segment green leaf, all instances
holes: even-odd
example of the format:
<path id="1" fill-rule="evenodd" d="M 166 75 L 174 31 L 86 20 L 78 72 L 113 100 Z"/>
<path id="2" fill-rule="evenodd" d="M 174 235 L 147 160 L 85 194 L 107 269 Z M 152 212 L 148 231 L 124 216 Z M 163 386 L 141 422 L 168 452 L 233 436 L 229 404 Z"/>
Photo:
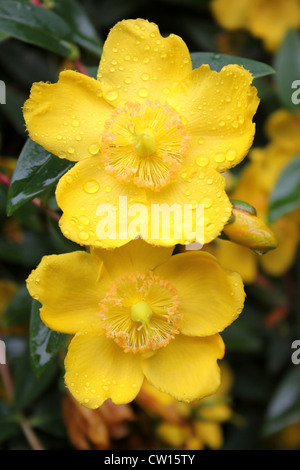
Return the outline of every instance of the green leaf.
<path id="1" fill-rule="evenodd" d="M 85 11 L 77 1 L 73 0 L 60 0 L 55 2 L 54 6 L 52 10 L 67 22 L 72 32 L 72 38 L 74 42 L 88 51 L 100 58 L 102 51 L 102 43 L 93 25 L 86 14 Z"/>
<path id="2" fill-rule="evenodd" d="M 43 48 L 68 58 L 77 58 L 79 54 L 76 46 L 72 42 L 72 33 L 67 23 L 55 13 L 45 8 L 33 5 L 25 0 L 1 0 L 0 7 L 0 31 L 18 39 Z"/>
<path id="3" fill-rule="evenodd" d="M 1 322 L 2 326 L 16 326 L 22 325 L 27 323 L 30 317 L 31 306 L 32 300 L 24 282 L 19 288 L 17 292 L 10 301 L 4 312 Z"/>
<path id="4" fill-rule="evenodd" d="M 7 208 L 7 214 L 11 215 L 19 208 L 57 183 L 59 179 L 73 164 L 67 160 L 61 159 L 49 153 L 42 147 L 34 142 L 29 138 L 25 144 L 19 157 L 17 163 L 11 182 L 8 193 Z"/>
<path id="5" fill-rule="evenodd" d="M 284 169 L 280 175 L 273 191 L 271 194 L 269 204 L 269 223 L 273 222 L 277 219 L 299 208 L 300 208 L 300 156 L 293 159 Z"/>
<path id="6" fill-rule="evenodd" d="M 294 368 L 288 371 L 288 372 L 272 397 L 267 410 L 262 431 L 265 436 L 278 432 L 288 426 L 300 420 L 300 368 L 295 366 Z"/>
<path id="7" fill-rule="evenodd" d="M 294 112 L 300 109 L 300 104 L 293 104 L 292 97 L 295 91 L 292 87 L 294 81 L 298 81 L 300 78 L 300 38 L 299 33 L 295 30 L 290 30 L 287 34 L 283 42 L 274 59 L 274 67 L 277 73 L 275 78 L 278 94 L 281 101 L 284 106 Z"/>
<path id="8" fill-rule="evenodd" d="M 213 53 L 205 52 L 198 52 L 194 53 L 191 53 L 193 68 L 197 68 L 204 64 L 208 64 L 212 70 L 219 72 L 224 66 L 231 64 L 235 64 L 243 66 L 245 69 L 249 70 L 252 74 L 254 78 L 257 78 L 269 75 L 275 73 L 275 70 L 270 66 L 264 63 L 257 61 L 249 59 L 238 57 L 222 54 Z"/>
<path id="9" fill-rule="evenodd" d="M 35 376 L 30 363 L 30 357 L 29 344 L 27 343 L 22 355 L 16 363 L 13 377 L 14 381 L 14 405 L 16 409 L 21 410 L 36 402 L 39 397 L 48 390 L 50 385 L 59 371 L 58 365 L 56 362 L 52 362 L 43 376 L 38 378 Z"/>
<path id="10" fill-rule="evenodd" d="M 32 304 L 30 327 L 30 354 L 32 367 L 35 375 L 38 379 L 44 373 L 56 356 L 66 339 L 67 335 L 55 332 L 49 329 L 40 319 L 40 311 L 41 305 L 38 301 L 34 300 Z"/>

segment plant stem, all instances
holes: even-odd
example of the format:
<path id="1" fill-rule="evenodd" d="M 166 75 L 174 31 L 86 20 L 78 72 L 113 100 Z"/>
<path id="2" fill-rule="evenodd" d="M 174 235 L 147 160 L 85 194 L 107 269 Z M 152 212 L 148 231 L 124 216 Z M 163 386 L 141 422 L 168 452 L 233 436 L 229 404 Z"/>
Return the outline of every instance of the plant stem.
<path id="1" fill-rule="evenodd" d="M 89 72 L 87 70 L 84 66 L 79 59 L 75 59 L 74 62 L 75 67 L 76 67 L 79 72 L 84 74 L 88 76 L 90 76 Z"/>

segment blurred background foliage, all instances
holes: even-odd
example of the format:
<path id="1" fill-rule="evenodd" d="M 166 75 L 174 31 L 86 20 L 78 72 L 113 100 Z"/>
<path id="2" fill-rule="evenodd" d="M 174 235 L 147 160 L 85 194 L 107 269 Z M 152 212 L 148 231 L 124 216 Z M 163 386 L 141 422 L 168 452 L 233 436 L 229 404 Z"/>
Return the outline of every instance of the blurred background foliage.
<path id="1" fill-rule="evenodd" d="M 300 449 L 300 368 L 292 362 L 292 343 L 300 337 L 300 278 L 298 237 L 291 261 L 279 275 L 274 275 L 259 263 L 253 279 L 245 285 L 247 296 L 244 311 L 239 319 L 223 333 L 226 346 L 226 366 L 230 373 L 230 386 L 226 391 L 226 398 L 214 397 L 207 403 L 184 408 L 157 395 L 146 387 L 136 401 L 127 406 L 117 407 L 108 402 L 96 411 L 87 410 L 76 403 L 66 392 L 63 381 L 63 364 L 66 337 L 50 331 L 40 322 L 38 301 L 31 302 L 24 281 L 44 255 L 81 249 L 63 237 L 57 225 L 57 209 L 54 192 L 58 179 L 70 166 L 70 162 L 57 159 L 27 139 L 21 108 L 29 95 L 32 83 L 40 81 L 55 82 L 61 70 L 71 68 L 81 71 L 83 66 L 94 77 L 101 54 L 101 47 L 111 27 L 119 20 L 140 17 L 157 23 L 163 36 L 173 33 L 183 37 L 191 52 L 208 52 L 231 55 L 259 61 L 274 67 L 276 74 L 254 79 L 261 102 L 255 118 L 257 129 L 253 147 L 266 150 L 275 138 L 266 131 L 266 124 L 275 111 L 285 109 L 297 128 L 294 134 L 283 134 L 291 125 L 278 127 L 285 143 L 294 143 L 268 191 L 267 214 L 273 222 L 281 217 L 293 215 L 300 209 L 300 169 L 297 145 L 300 115 L 299 106 L 291 102 L 291 83 L 300 78 L 300 40 L 298 31 L 289 29 L 278 50 L 272 54 L 265 49 L 261 41 L 246 30 L 227 31 L 217 23 L 212 14 L 209 0 L 46 0 L 42 2 L 25 0 L 0 0 L 0 79 L 6 84 L 6 104 L 0 105 L 0 328 L 0 334 L 6 345 L 7 365 L 1 365 L 0 388 L 0 449 L 163 449 L 167 448 L 276 449 Z M 254 163 L 249 156 L 228 177 L 228 191 L 234 191 L 245 168 Z M 262 159 L 265 173 L 258 171 L 267 181 L 269 168 Z M 299 223 L 295 230 L 299 234 Z"/>

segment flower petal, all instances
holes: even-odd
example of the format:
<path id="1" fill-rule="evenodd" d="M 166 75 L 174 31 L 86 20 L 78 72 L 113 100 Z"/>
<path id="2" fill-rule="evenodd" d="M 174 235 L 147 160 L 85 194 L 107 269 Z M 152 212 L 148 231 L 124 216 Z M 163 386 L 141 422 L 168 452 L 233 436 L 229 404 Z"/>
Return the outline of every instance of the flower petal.
<path id="1" fill-rule="evenodd" d="M 125 102 L 143 102 L 147 100 L 165 100 L 166 94 L 192 70 L 192 66 L 189 52 L 187 46 L 181 38 L 173 34 L 166 38 L 161 36 L 157 25 L 141 19 L 125 20 L 118 23 L 111 29 L 104 46 L 97 77 L 105 90 L 104 95 L 109 103 L 120 105 Z"/>
<path id="2" fill-rule="evenodd" d="M 217 359 L 221 359 L 224 354 L 224 343 L 219 335 L 203 338 L 187 337 L 183 335 L 178 335 L 164 348 L 159 349 L 154 355 L 143 361 L 142 367 L 146 377 L 150 383 L 161 391 L 169 394 L 178 400 L 188 402 L 213 394 L 218 388 L 220 384 L 220 371 L 217 363 Z"/>
<path id="3" fill-rule="evenodd" d="M 247 16 L 249 4 L 251 3 L 251 0 L 212 0 L 211 5 L 212 12 L 217 22 L 227 29 L 232 30 L 243 28 L 247 26 Z"/>
<path id="4" fill-rule="evenodd" d="M 270 52 L 274 52 L 279 46 L 288 30 L 294 28 L 298 28 L 300 23 L 300 6 L 298 1 L 292 0 L 275 0 L 271 1 L 261 0 L 251 0 L 249 7 L 248 28 L 254 36 L 261 38 L 264 42 L 266 47 Z"/>
<path id="5" fill-rule="evenodd" d="M 174 247 L 160 247 L 151 245 L 140 239 L 133 240 L 121 247 L 115 248 L 114 250 L 110 250 L 95 248 L 93 252 L 97 256 L 104 262 L 105 267 L 110 275 L 113 279 L 118 278 L 124 274 L 124 272 L 146 272 L 153 269 L 160 264 L 166 261 L 171 257 Z"/>
<path id="6" fill-rule="evenodd" d="M 182 315 L 182 319 L 180 330 L 184 335 L 199 336 L 209 336 L 222 331 L 238 317 L 242 310 L 245 297 L 242 280 L 238 273 L 225 270 L 214 256 L 205 252 L 188 252 L 172 256 L 167 262 L 157 267 L 154 271 L 159 276 L 168 280 L 177 289 L 180 303 L 179 311 Z"/>
<path id="7" fill-rule="evenodd" d="M 104 122 L 110 115 L 113 108 L 102 98 L 101 86 L 97 80 L 74 71 L 69 70 L 60 73 L 59 79 L 56 84 L 34 83 L 32 87 L 30 97 L 25 103 L 23 110 L 25 122 L 31 138 L 50 152 L 62 158 L 66 158 L 72 161 L 77 161 L 98 153 L 100 146 L 100 135 L 103 130 Z"/>
<path id="8" fill-rule="evenodd" d="M 192 242 L 196 240 L 200 243 L 208 243 L 219 236 L 230 216 L 232 211 L 232 206 L 225 192 L 225 179 L 213 169 L 208 167 L 208 159 L 199 159 L 199 167 L 192 167 L 184 166 L 175 182 L 170 184 L 158 192 L 153 192 L 147 191 L 147 195 L 150 207 L 154 210 L 158 205 L 162 208 L 165 203 L 170 210 L 175 205 L 180 204 L 184 222 L 175 224 L 176 232 L 174 237 L 171 225 L 171 231 L 160 232 L 160 243 L 166 245 L 184 244 Z M 195 213 L 198 205 L 199 207 L 199 219 L 197 216 L 197 228 L 194 222 L 192 227 L 188 217 L 190 208 L 194 214 L 192 218 L 196 220 Z M 152 216 L 151 223 L 151 229 L 155 230 L 155 224 Z M 164 229 L 169 228 L 166 224 L 167 219 L 163 217 Z M 158 242 L 152 236 L 153 242 L 158 243 Z M 194 231 L 194 237 L 191 237 Z M 197 231 L 198 237 L 195 236 Z"/>
<path id="9" fill-rule="evenodd" d="M 67 355 L 65 361 L 65 367 L 66 371 L 65 378 L 66 385 L 72 394 L 80 403 L 89 408 L 94 409 L 100 407 L 105 400 L 110 398 L 117 405 L 129 403 L 136 397 L 142 385 L 144 378 L 140 365 L 139 356 L 124 352 L 113 340 L 107 338 L 99 327 L 93 330 L 77 333 L 70 343 Z"/>
<path id="10" fill-rule="evenodd" d="M 99 311 L 99 302 L 105 294 L 108 281 L 108 276 L 98 259 L 83 251 L 78 251 L 66 254 L 45 256 L 37 268 L 32 272 L 27 280 L 27 285 L 30 295 L 42 303 L 41 313 L 41 317 L 44 323 L 50 328 L 57 331 L 65 333 L 72 334 L 87 326 L 97 318 L 96 316 Z"/>
<path id="11" fill-rule="evenodd" d="M 251 283 L 255 281 L 257 274 L 257 258 L 254 252 L 250 249 L 227 240 L 217 239 L 215 249 L 215 255 L 218 260 L 223 267 L 239 273 L 245 283 Z"/>
<path id="12" fill-rule="evenodd" d="M 92 245 L 97 247 L 112 248 L 124 245 L 132 239 L 128 235 L 128 225 L 124 216 L 125 206 L 130 201 L 146 203 L 143 189 L 138 188 L 131 184 L 121 183 L 115 178 L 107 174 L 99 164 L 99 159 L 96 157 L 80 161 L 60 179 L 56 192 L 57 203 L 63 212 L 60 222 L 61 230 L 66 237 L 82 245 Z"/>
<path id="13" fill-rule="evenodd" d="M 277 220 L 272 226 L 274 232 L 278 241 L 278 245 L 276 249 L 259 257 L 259 261 L 265 272 L 272 276 L 280 276 L 284 275 L 294 262 L 299 243 L 300 235 L 300 212 L 299 210 Z"/>
<path id="14" fill-rule="evenodd" d="M 210 164 L 219 171 L 223 171 L 237 165 L 246 155 L 253 142 L 255 127 L 252 120 L 259 103 L 256 88 L 251 86 L 253 78 L 249 71 L 238 65 L 230 65 L 223 67 L 220 72 L 212 71 L 208 65 L 204 65 L 196 69 L 179 84 L 170 95 L 168 99 L 169 104 L 184 118 L 185 126 L 191 137 L 191 158 L 193 162 L 201 156 L 210 160 Z"/>

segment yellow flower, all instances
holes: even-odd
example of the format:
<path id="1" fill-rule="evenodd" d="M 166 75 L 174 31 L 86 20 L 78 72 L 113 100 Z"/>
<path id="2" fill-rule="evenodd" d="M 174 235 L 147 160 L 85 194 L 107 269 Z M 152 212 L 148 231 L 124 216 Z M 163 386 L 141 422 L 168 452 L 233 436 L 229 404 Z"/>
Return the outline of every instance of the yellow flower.
<path id="1" fill-rule="evenodd" d="M 256 37 L 262 39 L 267 50 L 274 52 L 280 45 L 285 35 L 290 28 L 299 28 L 300 24 L 300 7 L 299 0 L 212 0 L 211 7 L 214 15 L 219 24 L 229 30 L 247 29 Z"/>
<path id="2" fill-rule="evenodd" d="M 173 447 L 189 450 L 200 450 L 206 447 L 214 449 L 219 449 L 223 444 L 223 435 L 222 424 L 230 419 L 232 415 L 232 411 L 229 405 L 230 398 L 229 394 L 232 383 L 232 375 L 231 371 L 226 364 L 221 363 L 221 385 L 217 392 L 211 396 L 189 404 L 182 403 L 156 389 L 146 380 L 135 402 L 141 407 L 152 417 L 161 419 L 157 424 L 156 431 L 160 439 L 164 442 Z"/>
<path id="3" fill-rule="evenodd" d="M 172 249 L 164 247 L 154 247 L 141 240 L 136 240 L 114 250 L 93 249 L 90 254 L 83 251 L 44 257 L 38 267 L 29 277 L 27 283 L 30 294 L 42 303 L 41 318 L 49 328 L 69 334 L 75 335 L 69 346 L 65 362 L 66 372 L 65 377 L 66 385 L 77 400 L 89 408 L 97 408 L 109 397 L 116 404 L 124 404 L 133 400 L 139 392 L 145 377 L 158 389 L 180 400 L 188 402 L 214 393 L 220 384 L 219 368 L 216 361 L 224 356 L 224 345 L 219 333 L 236 319 L 242 310 L 245 296 L 241 279 L 238 274 L 224 270 L 213 256 L 207 253 L 192 252 L 171 256 Z"/>
<path id="4" fill-rule="evenodd" d="M 219 235 L 230 216 L 231 207 L 224 189 L 224 179 L 219 173 L 238 164 L 245 156 L 253 141 L 255 126 L 252 120 L 259 102 L 255 87 L 251 86 L 253 75 L 238 65 L 227 65 L 218 74 L 205 64 L 194 71 L 187 46 L 181 38 L 173 34 L 166 38 L 162 37 L 156 25 L 142 19 L 122 21 L 112 28 L 105 43 L 96 80 L 74 71 L 62 71 L 56 84 L 34 83 L 30 97 L 24 105 L 24 116 L 30 137 L 55 155 L 78 163 L 60 179 L 56 193 L 58 205 L 63 211 L 60 226 L 64 235 L 80 244 L 108 247 L 120 246 L 135 238 L 122 229 L 120 219 L 120 198 L 126 198 L 130 218 L 137 204 L 146 209 L 146 217 L 150 220 L 153 206 L 191 205 L 194 215 L 196 205 L 204 205 L 204 242 L 209 242 Z M 168 246 L 194 241 L 184 233 L 161 236 L 165 220 L 156 223 L 158 236 L 154 238 L 148 230 L 139 230 L 145 240 Z M 106 203 L 116 211 L 115 232 L 109 228 L 107 238 L 99 229 L 101 211 Z"/>
<path id="5" fill-rule="evenodd" d="M 270 195 L 282 170 L 297 154 L 300 149 L 298 126 L 299 117 L 284 110 L 280 110 L 271 115 L 266 124 L 266 135 L 271 139 L 269 144 L 264 148 L 254 148 L 250 153 L 250 162 L 241 173 L 239 181 L 230 195 L 230 197 L 248 202 L 257 210 L 257 214 L 262 221 L 267 220 Z M 300 238 L 300 211 L 297 210 L 275 221 L 270 227 L 274 233 L 277 243 L 277 248 L 262 256 L 257 256 L 247 248 L 235 245 L 229 241 L 217 240 L 209 250 L 218 258 L 221 264 L 227 268 L 235 270 L 240 273 L 245 282 L 253 282 L 256 278 L 259 263 L 266 273 L 273 276 L 281 276 L 289 269 L 295 258 Z"/>

